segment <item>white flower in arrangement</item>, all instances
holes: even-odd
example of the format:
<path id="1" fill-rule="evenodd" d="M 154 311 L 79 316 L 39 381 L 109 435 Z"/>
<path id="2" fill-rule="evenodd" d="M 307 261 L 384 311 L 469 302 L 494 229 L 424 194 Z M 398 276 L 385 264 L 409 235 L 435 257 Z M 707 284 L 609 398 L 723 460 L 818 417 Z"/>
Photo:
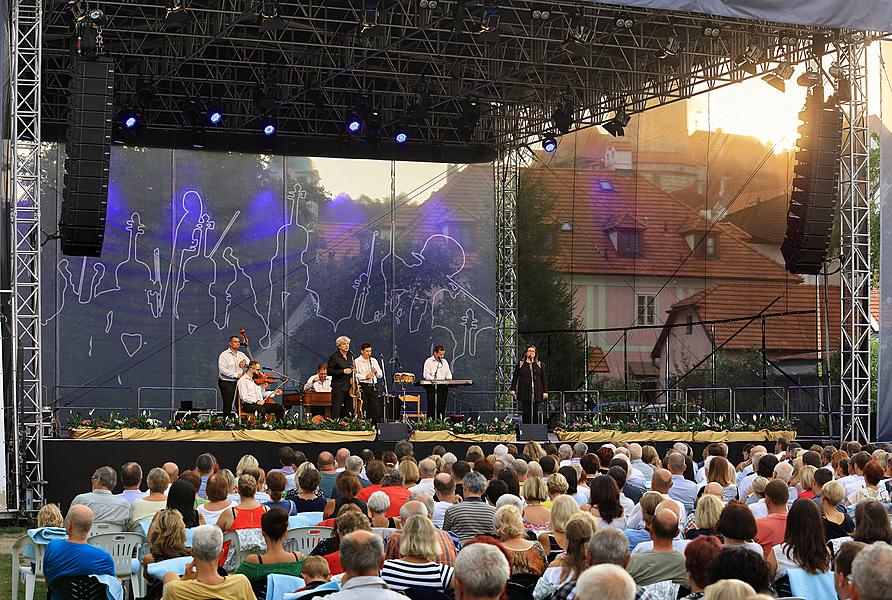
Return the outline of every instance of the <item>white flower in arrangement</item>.
<path id="1" fill-rule="evenodd" d="M 156 428 L 161 426 L 162 422 L 158 419 L 152 418 L 147 418 L 146 423 L 149 427 Z"/>

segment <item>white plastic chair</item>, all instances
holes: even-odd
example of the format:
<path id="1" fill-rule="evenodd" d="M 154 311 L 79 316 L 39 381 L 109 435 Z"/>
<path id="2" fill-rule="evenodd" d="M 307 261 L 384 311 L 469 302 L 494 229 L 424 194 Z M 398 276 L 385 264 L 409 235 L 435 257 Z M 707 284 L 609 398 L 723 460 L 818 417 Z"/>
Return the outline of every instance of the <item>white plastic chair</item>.
<path id="1" fill-rule="evenodd" d="M 267 548 L 261 532 L 260 528 L 248 528 L 225 532 L 223 536 L 224 546 L 228 540 L 230 543 L 223 565 L 224 570 L 231 572 L 235 570 L 244 560 L 247 555 L 252 553 L 262 555 L 266 552 Z"/>
<path id="2" fill-rule="evenodd" d="M 43 564 L 46 545 L 34 544 L 29 535 L 24 535 L 15 542 L 12 549 L 12 598 L 17 599 L 20 580 L 25 582 L 25 600 L 33 600 L 35 587 L 37 581 L 45 582 L 45 577 L 43 573 Z M 35 556 L 33 571 L 30 560 L 24 564 L 20 563 L 24 550 L 29 545 L 33 547 Z"/>
<path id="3" fill-rule="evenodd" d="M 94 522 L 88 534 L 88 538 L 97 535 L 110 533 L 124 532 L 124 526 L 116 523 L 104 522 Z"/>
<path id="4" fill-rule="evenodd" d="M 372 527 L 372 532 L 376 534 L 384 540 L 386 540 L 388 536 L 399 530 L 395 528 L 381 527 Z"/>
<path id="5" fill-rule="evenodd" d="M 288 530 L 284 546 L 285 550 L 289 552 L 293 552 L 298 551 L 305 556 L 309 554 L 322 540 L 330 538 L 334 530 L 329 527 L 301 527 Z"/>
<path id="6" fill-rule="evenodd" d="M 142 569 L 137 569 L 134 575 L 133 560 L 135 558 L 142 562 L 143 554 L 147 540 L 141 533 L 121 532 L 99 534 L 89 537 L 87 541 L 90 545 L 104 549 L 111 555 L 114 562 L 116 578 L 130 585 L 135 599 L 143 584 L 140 574 Z"/>

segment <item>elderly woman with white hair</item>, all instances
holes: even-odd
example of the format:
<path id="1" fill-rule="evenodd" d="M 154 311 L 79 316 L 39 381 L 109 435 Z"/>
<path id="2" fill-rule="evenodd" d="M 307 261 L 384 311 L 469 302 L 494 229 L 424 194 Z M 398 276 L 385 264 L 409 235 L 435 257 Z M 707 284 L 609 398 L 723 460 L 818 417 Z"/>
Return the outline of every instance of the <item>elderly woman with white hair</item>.
<path id="1" fill-rule="evenodd" d="M 390 497 L 385 493 L 379 490 L 371 494 L 367 503 L 368 511 L 372 527 L 393 528 L 397 527 L 396 520 L 392 517 L 385 517 L 390 507 Z"/>
<path id="2" fill-rule="evenodd" d="M 184 576 L 180 578 L 176 573 L 167 573 L 164 577 L 164 600 L 189 600 L 202 597 L 223 600 L 243 600 L 256 598 L 249 581 L 244 575 L 237 574 L 224 576 L 219 574 L 217 567 L 223 544 L 222 530 L 212 525 L 202 525 L 193 530 L 192 543 L 192 552 L 193 560 L 186 568 Z"/>

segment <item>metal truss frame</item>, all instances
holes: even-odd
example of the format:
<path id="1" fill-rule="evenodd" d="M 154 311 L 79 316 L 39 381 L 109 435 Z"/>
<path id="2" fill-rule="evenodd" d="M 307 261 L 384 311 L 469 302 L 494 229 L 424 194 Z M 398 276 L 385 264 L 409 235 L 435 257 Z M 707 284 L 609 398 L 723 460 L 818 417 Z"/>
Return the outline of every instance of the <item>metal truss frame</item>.
<path id="1" fill-rule="evenodd" d="M 517 201 L 519 193 L 521 152 L 518 148 L 505 147 L 500 153 L 493 167 L 495 190 L 495 215 L 496 227 L 495 238 L 496 248 L 496 389 L 500 392 L 499 409 L 514 411 L 514 401 L 508 393 L 517 357 L 517 312 L 518 308 L 517 281 L 517 248 L 516 219 Z"/>
<path id="2" fill-rule="evenodd" d="M 843 123 L 840 180 L 841 321 L 841 378 L 840 427 L 841 441 L 851 440 L 870 441 L 871 437 L 870 298 L 871 267 L 869 210 L 870 186 L 868 168 L 870 140 L 867 109 L 867 43 L 852 43 L 838 48 L 837 62 L 851 84 L 851 100 L 843 105 Z"/>
<path id="3" fill-rule="evenodd" d="M 12 8 L 10 80 L 11 106 L 9 159 L 11 183 L 9 199 L 12 243 L 11 258 L 12 313 L 11 374 L 15 442 L 14 461 L 17 483 L 15 497 L 16 507 L 21 514 L 31 514 L 39 508 L 43 499 L 43 438 L 47 424 L 42 398 L 41 359 L 41 329 L 40 248 L 41 244 L 40 197 L 42 0 L 13 0 Z"/>

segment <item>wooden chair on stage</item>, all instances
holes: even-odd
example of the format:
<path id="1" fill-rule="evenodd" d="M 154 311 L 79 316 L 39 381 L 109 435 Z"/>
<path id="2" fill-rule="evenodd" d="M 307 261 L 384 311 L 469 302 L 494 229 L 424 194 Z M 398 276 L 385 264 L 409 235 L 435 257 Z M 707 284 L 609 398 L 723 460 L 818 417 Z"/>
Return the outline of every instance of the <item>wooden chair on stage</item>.
<path id="1" fill-rule="evenodd" d="M 249 410 L 244 410 L 242 404 L 240 397 L 237 396 L 236 399 L 237 404 L 238 414 L 240 418 L 248 418 L 256 416 L 256 412 Z M 266 421 L 270 422 L 274 420 L 275 415 L 271 414 L 265 414 Z"/>
<path id="2" fill-rule="evenodd" d="M 402 408 L 406 410 L 405 417 L 419 419 L 427 416 L 420 411 L 421 395 L 403 395 L 398 397 L 403 404 Z M 410 403 L 415 403 L 415 412 L 407 412 L 405 405 Z"/>

